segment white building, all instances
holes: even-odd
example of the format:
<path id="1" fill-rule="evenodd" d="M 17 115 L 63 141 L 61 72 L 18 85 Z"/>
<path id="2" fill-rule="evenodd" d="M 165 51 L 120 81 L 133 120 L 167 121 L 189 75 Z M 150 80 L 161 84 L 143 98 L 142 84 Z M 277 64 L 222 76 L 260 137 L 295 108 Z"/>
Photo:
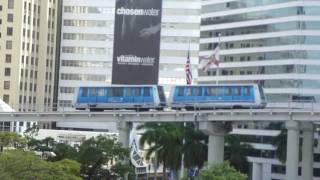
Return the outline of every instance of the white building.
<path id="1" fill-rule="evenodd" d="M 297 102 L 303 100 L 314 101 L 319 102 L 320 84 L 320 62 L 320 1 L 316 0 L 203 0 L 202 3 L 200 44 L 200 56 L 204 56 L 211 55 L 215 47 L 220 41 L 220 62 L 219 67 L 213 66 L 209 71 L 204 72 L 199 68 L 199 75 L 198 79 L 199 83 L 215 83 L 217 79 L 221 83 L 259 83 L 264 87 L 267 97 L 269 106 L 279 106 L 287 107 L 293 101 Z M 235 129 L 234 133 L 242 136 L 246 136 L 248 140 L 255 148 L 254 152 L 247 152 L 250 154 L 249 161 L 252 162 L 252 170 L 253 178 L 256 173 L 262 173 L 265 180 L 277 180 L 284 179 L 285 167 L 275 157 L 274 147 L 270 144 L 273 137 L 277 135 L 278 131 L 266 130 L 261 130 L 261 128 L 266 128 L 266 124 L 241 124 L 237 127 L 247 129 Z M 314 173 L 315 179 L 319 179 L 320 175 L 319 162 L 319 148 L 315 147 L 314 162 Z"/>
<path id="2" fill-rule="evenodd" d="M 115 0 L 64 0 L 63 3 L 62 17 L 61 46 L 58 102 L 59 110 L 72 110 L 71 106 L 74 98 L 75 88 L 84 85 L 88 86 L 93 85 L 105 85 L 111 83 L 112 63 L 113 51 L 114 18 Z M 200 0 L 163 0 L 160 59 L 159 72 L 159 84 L 164 85 L 167 91 L 170 84 L 185 84 L 185 65 L 190 42 L 191 63 L 193 64 L 193 76 L 197 77 L 198 52 L 199 48 L 200 26 L 200 14 L 201 4 Z M 89 128 L 90 123 L 78 124 L 57 123 L 57 126 L 80 128 Z M 104 129 L 106 125 L 96 125 L 100 129 Z M 194 78 L 195 83 L 198 80 Z"/>

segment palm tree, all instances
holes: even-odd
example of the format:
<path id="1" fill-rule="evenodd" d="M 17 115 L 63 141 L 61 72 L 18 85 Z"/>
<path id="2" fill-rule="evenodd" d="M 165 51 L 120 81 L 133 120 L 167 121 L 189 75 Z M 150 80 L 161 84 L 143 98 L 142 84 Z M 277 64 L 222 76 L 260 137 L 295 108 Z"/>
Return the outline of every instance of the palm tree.
<path id="1" fill-rule="evenodd" d="M 148 143 L 149 147 L 147 151 L 146 158 L 149 159 L 152 154 L 157 154 L 158 161 L 163 164 L 163 179 L 167 179 L 166 175 L 166 171 L 167 167 L 173 170 L 177 170 L 180 166 L 182 147 L 182 130 L 177 123 L 146 123 L 139 126 L 137 130 L 144 129 L 145 131 L 140 139 L 141 147 Z"/>
<path id="2" fill-rule="evenodd" d="M 185 156 L 184 161 L 185 167 L 188 168 L 198 167 L 202 167 L 207 160 L 208 148 L 207 144 L 208 142 L 208 136 L 203 133 L 197 129 L 196 129 L 194 124 L 192 123 L 187 123 L 185 128 L 184 129 L 184 133 L 185 143 L 183 148 L 184 156 Z"/>
<path id="3" fill-rule="evenodd" d="M 236 168 L 238 170 L 244 173 L 247 173 L 248 171 L 248 164 L 246 156 L 246 152 L 251 149 L 253 149 L 254 148 L 250 145 L 246 143 L 241 142 L 241 138 L 239 136 L 233 135 L 227 135 L 225 138 L 225 143 L 226 141 L 225 148 L 225 160 L 228 160 L 232 166 Z"/>

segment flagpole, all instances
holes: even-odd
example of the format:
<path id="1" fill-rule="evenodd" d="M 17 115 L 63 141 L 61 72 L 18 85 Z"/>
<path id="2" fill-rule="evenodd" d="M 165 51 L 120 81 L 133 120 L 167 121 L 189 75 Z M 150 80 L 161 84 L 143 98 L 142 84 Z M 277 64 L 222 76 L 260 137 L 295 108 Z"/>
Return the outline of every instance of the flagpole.
<path id="1" fill-rule="evenodd" d="M 219 83 L 219 72 L 220 74 L 219 69 L 220 68 L 218 64 L 216 71 L 216 85 L 220 84 Z M 220 49 L 220 41 L 221 33 L 219 33 L 218 36 L 218 44 L 217 47 L 218 45 Z"/>
<path id="2" fill-rule="evenodd" d="M 180 175 L 180 179 L 184 177 L 184 154 L 182 150 L 181 161 L 181 166 Z M 191 67 L 190 52 L 190 41 L 189 39 L 188 50 L 187 58 L 189 58 L 190 64 L 189 63 L 190 68 L 189 68 L 191 72 Z M 183 125 L 183 137 L 182 148 L 185 144 L 185 138 L 184 133 L 185 133 L 184 131 L 186 127 L 186 122 L 184 122 Z M 189 85 L 192 84 L 192 80 L 191 78 L 190 84 L 186 83 Z"/>

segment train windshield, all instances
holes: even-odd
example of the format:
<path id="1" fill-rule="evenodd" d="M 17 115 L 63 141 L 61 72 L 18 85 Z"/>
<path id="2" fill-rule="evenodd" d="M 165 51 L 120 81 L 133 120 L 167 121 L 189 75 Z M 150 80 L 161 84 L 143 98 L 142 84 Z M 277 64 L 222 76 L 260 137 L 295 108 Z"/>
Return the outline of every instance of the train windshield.
<path id="1" fill-rule="evenodd" d="M 159 97 L 161 102 L 165 102 L 166 101 L 164 91 L 162 86 L 157 86 Z"/>
<path id="2" fill-rule="evenodd" d="M 262 100 L 265 100 L 265 96 L 264 91 L 261 85 L 258 85 L 259 92 Z"/>

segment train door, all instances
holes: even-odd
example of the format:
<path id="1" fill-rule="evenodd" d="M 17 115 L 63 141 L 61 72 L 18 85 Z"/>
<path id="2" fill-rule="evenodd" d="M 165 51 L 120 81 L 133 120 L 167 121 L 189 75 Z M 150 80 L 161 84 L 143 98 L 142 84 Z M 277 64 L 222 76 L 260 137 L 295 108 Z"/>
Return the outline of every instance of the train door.
<path id="1" fill-rule="evenodd" d="M 150 87 L 145 87 L 141 88 L 143 89 L 143 100 L 144 104 L 149 104 L 153 102 L 153 94 Z"/>
<path id="2" fill-rule="evenodd" d="M 234 86 L 233 88 L 232 86 L 232 99 L 234 102 L 238 102 L 242 100 L 241 97 L 241 87 Z"/>
<path id="3" fill-rule="evenodd" d="M 133 101 L 133 88 L 129 87 L 128 87 L 124 89 L 125 91 L 124 102 L 127 103 L 133 103 L 134 99 Z"/>
<path id="4" fill-rule="evenodd" d="M 142 92 L 142 88 L 140 87 L 136 87 L 135 89 L 134 87 L 134 92 L 133 101 L 136 103 L 142 104 L 143 102 Z"/>
<path id="5" fill-rule="evenodd" d="M 186 87 L 185 90 L 184 94 L 185 94 L 184 98 L 185 102 L 194 102 L 194 97 L 192 91 L 192 87 Z"/>
<path id="6" fill-rule="evenodd" d="M 225 86 L 223 87 L 224 91 L 224 95 L 223 98 L 224 102 L 231 102 L 232 100 L 232 88 L 229 86 Z"/>
<path id="7" fill-rule="evenodd" d="M 97 102 L 97 88 L 93 87 L 91 88 L 89 88 L 89 100 L 88 98 L 89 102 L 88 103 L 92 104 L 96 104 Z"/>
<path id="8" fill-rule="evenodd" d="M 195 87 L 191 88 L 193 89 L 194 100 L 195 102 L 199 102 L 199 103 L 204 101 L 205 97 L 201 94 L 203 94 L 202 90 L 203 92 L 203 88 L 201 87 Z"/>
<path id="9" fill-rule="evenodd" d="M 106 103 L 107 102 L 106 89 L 107 88 L 100 87 L 98 88 L 97 89 L 97 102 L 100 103 Z"/>

